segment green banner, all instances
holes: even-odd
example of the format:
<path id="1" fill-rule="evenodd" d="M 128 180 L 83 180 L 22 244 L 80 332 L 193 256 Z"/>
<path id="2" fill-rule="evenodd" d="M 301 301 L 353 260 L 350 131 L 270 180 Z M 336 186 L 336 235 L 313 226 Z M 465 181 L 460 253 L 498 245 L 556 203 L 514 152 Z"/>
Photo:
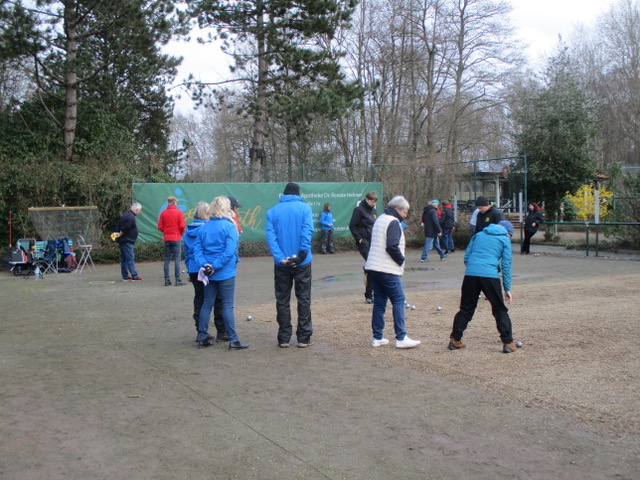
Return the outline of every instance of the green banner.
<path id="1" fill-rule="evenodd" d="M 239 217 L 244 232 L 241 236 L 240 241 L 265 241 L 265 233 L 266 211 L 277 203 L 287 183 L 275 183 L 173 183 L 169 184 L 137 183 L 133 184 L 133 199 L 142 205 L 142 211 L 137 218 L 139 233 L 138 242 L 148 242 L 162 240 L 162 234 L 157 228 L 158 217 L 167 205 L 167 197 L 174 196 L 178 199 L 178 207 L 183 213 L 188 225 L 192 220 L 196 205 L 201 201 L 211 202 L 216 196 L 234 196 L 241 205 Z M 320 238 L 319 214 L 323 209 L 325 203 L 330 203 L 333 216 L 335 229 L 334 238 L 351 236 L 348 226 L 353 210 L 369 191 L 376 191 L 379 199 L 383 198 L 382 182 L 363 183 L 299 183 L 302 197 L 312 208 L 315 226 L 314 241 Z"/>

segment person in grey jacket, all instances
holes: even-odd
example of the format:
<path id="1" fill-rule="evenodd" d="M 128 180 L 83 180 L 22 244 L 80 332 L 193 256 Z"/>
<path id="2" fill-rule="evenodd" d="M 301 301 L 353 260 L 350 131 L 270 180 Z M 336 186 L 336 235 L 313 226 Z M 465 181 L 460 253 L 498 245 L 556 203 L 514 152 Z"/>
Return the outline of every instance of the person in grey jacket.
<path id="1" fill-rule="evenodd" d="M 503 301 L 502 288 L 504 288 L 504 300 L 511 304 L 512 300 L 511 285 L 511 271 L 512 247 L 510 238 L 513 234 L 513 225 L 507 221 L 502 221 L 497 225 L 491 224 L 473 236 L 465 252 L 464 260 L 466 268 L 461 290 L 460 309 L 455 316 L 448 346 L 449 350 L 457 350 L 467 346 L 461 341 L 464 332 L 472 319 L 476 308 L 481 291 L 490 303 L 503 346 L 503 353 L 510 353 L 516 350 L 516 345 L 513 340 L 511 319 L 508 314 L 508 309 Z M 500 272 L 502 276 L 502 286 L 500 280 Z"/>

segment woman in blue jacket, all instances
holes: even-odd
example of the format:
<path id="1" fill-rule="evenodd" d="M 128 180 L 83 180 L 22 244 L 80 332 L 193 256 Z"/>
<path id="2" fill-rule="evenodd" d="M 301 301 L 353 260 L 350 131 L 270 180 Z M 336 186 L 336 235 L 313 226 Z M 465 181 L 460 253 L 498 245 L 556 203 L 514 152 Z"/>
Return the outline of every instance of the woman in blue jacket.
<path id="1" fill-rule="evenodd" d="M 198 343 L 200 347 L 208 347 L 214 344 L 209 337 L 208 331 L 211 314 L 216 296 L 219 296 L 222 302 L 222 313 L 229 342 L 229 349 L 241 349 L 249 347 L 239 341 L 235 328 L 235 319 L 234 312 L 236 267 L 238 260 L 237 252 L 238 248 L 238 233 L 237 228 L 231 217 L 231 207 L 228 197 L 219 196 L 214 199 L 210 207 L 210 220 L 199 228 L 194 247 L 195 262 L 199 267 L 199 276 L 205 284 L 203 304 L 199 315 L 198 328 Z"/>
<path id="2" fill-rule="evenodd" d="M 198 233 L 199 228 L 209 220 L 209 204 L 205 202 L 199 202 L 196 207 L 192 223 L 187 226 L 187 229 L 183 236 L 185 265 L 191 282 L 194 288 L 193 314 L 196 330 L 198 330 L 199 315 L 204 301 L 204 283 L 198 279 L 198 273 L 201 266 L 195 261 L 194 248 Z"/>

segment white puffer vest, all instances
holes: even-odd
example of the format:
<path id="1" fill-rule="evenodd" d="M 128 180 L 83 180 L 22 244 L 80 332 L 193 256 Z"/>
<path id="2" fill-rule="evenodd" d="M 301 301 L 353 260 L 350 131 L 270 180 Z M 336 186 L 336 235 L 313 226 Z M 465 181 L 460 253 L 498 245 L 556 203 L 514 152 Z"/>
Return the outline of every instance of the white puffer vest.
<path id="1" fill-rule="evenodd" d="M 370 270 L 402 276 L 404 271 L 404 262 L 402 266 L 398 265 L 386 251 L 387 239 L 387 230 L 392 221 L 400 222 L 393 215 L 383 214 L 376 221 L 373 227 L 369 254 L 365 266 L 365 270 Z M 405 240 L 404 231 L 402 231 L 399 247 L 403 255 L 405 254 Z"/>

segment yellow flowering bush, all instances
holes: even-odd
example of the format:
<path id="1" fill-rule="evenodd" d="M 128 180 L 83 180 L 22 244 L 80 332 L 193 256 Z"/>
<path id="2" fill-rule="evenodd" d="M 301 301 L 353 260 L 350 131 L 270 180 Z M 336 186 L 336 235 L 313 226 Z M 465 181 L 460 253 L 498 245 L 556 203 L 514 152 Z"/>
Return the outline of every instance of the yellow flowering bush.
<path id="1" fill-rule="evenodd" d="M 567 193 L 567 197 L 573 204 L 577 221 L 593 221 L 595 218 L 595 189 L 592 183 L 587 185 L 582 185 L 574 195 Z M 604 218 L 609 212 L 611 208 L 611 203 L 610 201 L 613 196 L 613 192 L 605 187 L 599 188 L 600 218 Z"/>

